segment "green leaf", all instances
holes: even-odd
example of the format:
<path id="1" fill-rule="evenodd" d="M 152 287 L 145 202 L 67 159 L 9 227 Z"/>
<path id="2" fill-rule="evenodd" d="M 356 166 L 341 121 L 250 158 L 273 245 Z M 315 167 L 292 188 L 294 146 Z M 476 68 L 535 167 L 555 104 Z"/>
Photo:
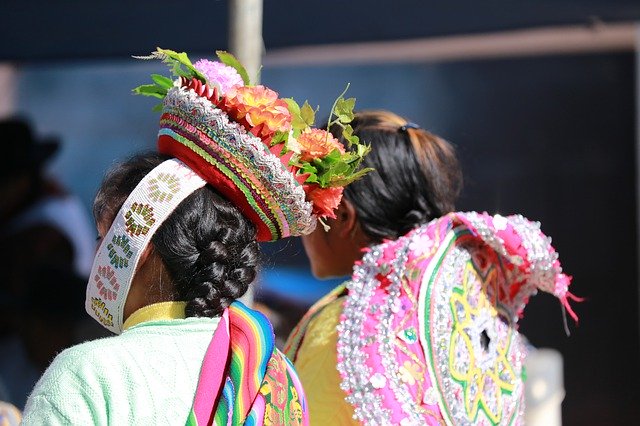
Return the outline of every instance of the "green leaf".
<path id="1" fill-rule="evenodd" d="M 345 139 L 349 139 L 352 137 L 353 133 L 353 129 L 351 125 L 349 124 L 347 124 L 344 128 L 342 134 Z"/>
<path id="2" fill-rule="evenodd" d="M 161 58 L 166 64 L 171 65 L 171 69 L 174 74 L 178 76 L 182 76 L 186 78 L 190 78 L 194 77 L 199 79 L 201 81 L 206 83 L 206 77 L 195 68 L 185 52 L 178 53 L 172 50 L 157 48 L 157 56 Z M 186 68 L 186 70 L 182 68 Z"/>
<path id="3" fill-rule="evenodd" d="M 142 85 L 133 89 L 133 93 L 145 96 L 150 96 L 162 99 L 166 96 L 167 90 L 164 88 L 154 84 L 150 85 Z"/>
<path id="4" fill-rule="evenodd" d="M 287 103 L 289 112 L 293 115 L 295 114 L 299 115 L 301 114 L 301 110 L 299 106 L 296 101 L 292 98 L 283 98 L 283 100 Z"/>
<path id="5" fill-rule="evenodd" d="M 170 78 L 163 76 L 159 74 L 152 74 L 151 76 L 153 81 L 159 86 L 164 88 L 168 90 L 172 87 L 173 87 L 173 82 Z"/>
<path id="6" fill-rule="evenodd" d="M 314 125 L 315 120 L 315 113 L 317 109 L 315 110 L 311 107 L 307 101 L 305 101 L 305 102 L 300 110 L 300 115 L 302 119 L 309 127 Z"/>
<path id="7" fill-rule="evenodd" d="M 310 174 L 305 181 L 305 183 L 317 183 L 319 182 L 318 177 L 316 174 Z"/>
<path id="8" fill-rule="evenodd" d="M 344 124 L 352 122 L 354 118 L 353 108 L 355 107 L 355 98 L 343 99 L 345 98 L 339 98 L 336 103 L 334 114 L 338 117 L 339 121 Z"/>
<path id="9" fill-rule="evenodd" d="M 368 154 L 371 150 L 371 149 L 370 145 L 358 144 L 357 147 L 357 154 L 359 157 L 363 157 Z"/>
<path id="10" fill-rule="evenodd" d="M 308 163 L 304 163 L 301 169 L 304 173 L 309 173 L 313 174 L 317 173 L 317 168 L 312 165 Z"/>
<path id="11" fill-rule="evenodd" d="M 270 146 L 273 146 L 277 144 L 288 140 L 288 132 L 283 132 L 277 131 L 273 136 L 270 143 Z"/>
<path id="12" fill-rule="evenodd" d="M 307 129 L 308 125 L 302 117 L 301 113 L 301 109 L 295 100 L 291 98 L 284 98 L 283 100 L 287 103 L 288 109 L 291 114 L 292 120 L 291 124 L 294 131 L 294 137 L 296 137 L 300 134 L 302 130 Z"/>
<path id="13" fill-rule="evenodd" d="M 245 85 L 250 85 L 250 79 L 246 70 L 240 62 L 235 57 L 235 56 L 230 53 L 225 51 L 220 50 L 215 52 L 216 53 L 221 62 L 235 69 L 241 77 Z"/>
<path id="14" fill-rule="evenodd" d="M 344 116 L 351 119 L 348 121 L 342 123 L 347 123 L 353 120 L 353 109 L 356 105 L 356 98 L 343 99 L 345 98 L 340 98 L 336 104 L 335 115 L 339 116 L 337 117 Z"/>
<path id="15" fill-rule="evenodd" d="M 302 119 L 300 115 L 292 115 L 292 120 L 291 124 L 294 131 L 298 130 L 297 134 L 299 134 L 301 130 L 304 130 L 307 126 L 303 119 Z"/>
<path id="16" fill-rule="evenodd" d="M 163 104 L 161 103 L 157 104 L 152 108 L 152 111 L 157 112 L 162 112 L 163 108 Z"/>
<path id="17" fill-rule="evenodd" d="M 342 161 L 338 162 L 336 162 L 330 169 L 331 174 L 336 175 L 342 175 L 348 172 L 350 168 L 348 164 Z"/>
<path id="18" fill-rule="evenodd" d="M 353 174 L 349 176 L 337 176 L 329 182 L 330 186 L 344 186 L 349 184 L 354 181 L 359 179 L 365 175 L 370 172 L 375 171 L 375 169 L 371 168 L 365 168 L 359 170 Z"/>

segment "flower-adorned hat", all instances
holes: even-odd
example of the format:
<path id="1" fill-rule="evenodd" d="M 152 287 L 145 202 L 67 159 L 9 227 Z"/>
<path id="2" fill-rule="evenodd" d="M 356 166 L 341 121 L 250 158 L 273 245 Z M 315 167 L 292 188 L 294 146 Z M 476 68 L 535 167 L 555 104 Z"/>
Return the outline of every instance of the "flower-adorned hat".
<path id="1" fill-rule="evenodd" d="M 301 108 L 293 99 L 281 99 L 272 89 L 259 85 L 250 85 L 248 75 L 240 63 L 227 52 L 217 51 L 219 61 L 200 60 L 192 64 L 186 54 L 158 48 L 149 58 L 159 58 L 169 65 L 176 80 L 153 74 L 153 83 L 133 89 L 136 93 L 163 99 L 158 145 L 159 151 L 180 159 L 239 208 L 257 227 L 258 241 L 269 241 L 285 237 L 308 234 L 314 229 L 319 218 L 332 217 L 341 199 L 343 186 L 367 173 L 369 169 L 359 170 L 360 163 L 369 148 L 359 142 L 348 123 L 353 119 L 354 98 L 344 99 L 343 94 L 337 99 L 331 112 L 331 124 L 338 123 L 345 129 L 350 146 L 348 152 L 328 131 L 312 128 L 316 111 L 306 102 Z"/>
<path id="2" fill-rule="evenodd" d="M 556 295 L 573 318 L 578 320 L 568 303 L 568 298 L 577 299 L 567 291 L 571 278 L 562 273 L 557 254 L 537 224 L 520 217 L 471 213 L 450 213 L 421 227 L 398 239 L 371 248 L 354 270 L 338 331 L 338 366 L 347 400 L 354 408 L 356 417 L 367 425 L 413 425 L 468 424 L 501 425 L 521 424 L 524 407 L 523 366 L 526 350 L 524 339 L 517 333 L 516 324 L 530 296 L 540 290 Z"/>
<path id="3" fill-rule="evenodd" d="M 322 217 L 335 217 L 334 211 L 340 202 L 343 186 L 368 172 L 358 167 L 369 148 L 352 135 L 349 139 L 349 151 L 326 131 L 312 128 L 315 112 L 306 102 L 301 108 L 293 99 L 280 99 L 276 92 L 263 86 L 251 86 L 245 70 L 233 56 L 225 52 L 218 52 L 219 62 L 202 60 L 192 64 L 186 54 L 158 48 L 149 58 L 160 58 L 170 66 L 175 80 L 156 74 L 152 75 L 153 84 L 140 86 L 133 92 L 162 99 L 158 146 L 160 151 L 173 157 L 156 167 L 141 180 L 124 202 L 96 253 L 87 289 L 85 304 L 86 311 L 106 328 L 116 333 L 122 332 L 124 323 L 124 308 L 136 268 L 142 254 L 157 230 L 183 200 L 195 191 L 209 184 L 230 201 L 257 227 L 257 241 L 267 241 L 310 233 Z M 339 124 L 350 135 L 355 99 L 343 99 L 344 92 L 335 102 L 331 114 L 330 125 Z"/>

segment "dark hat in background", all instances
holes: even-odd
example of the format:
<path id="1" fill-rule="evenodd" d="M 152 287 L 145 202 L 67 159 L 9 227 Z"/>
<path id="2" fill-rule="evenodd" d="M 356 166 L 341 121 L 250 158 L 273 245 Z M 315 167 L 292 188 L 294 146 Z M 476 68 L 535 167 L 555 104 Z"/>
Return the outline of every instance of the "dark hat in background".
<path id="1" fill-rule="evenodd" d="M 26 120 L 19 118 L 12 118 L 10 119 L 0 120 L 0 138 L 2 146 L 3 156 L 5 160 L 2 168 L 0 168 L 0 177 L 5 178 L 10 176 L 18 172 L 37 170 L 49 159 L 55 154 L 58 149 L 60 144 L 58 139 L 54 137 L 39 138 L 35 138 L 30 125 Z"/>

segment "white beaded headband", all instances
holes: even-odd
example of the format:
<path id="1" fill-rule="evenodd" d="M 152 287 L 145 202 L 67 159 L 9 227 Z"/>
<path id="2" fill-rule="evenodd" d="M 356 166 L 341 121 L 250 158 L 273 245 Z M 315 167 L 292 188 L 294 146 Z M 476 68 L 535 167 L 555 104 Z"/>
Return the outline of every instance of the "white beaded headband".
<path id="1" fill-rule="evenodd" d="M 179 160 L 171 159 L 162 163 L 145 176 L 128 197 L 116 216 L 109 230 L 104 237 L 96 255 L 87 287 L 85 307 L 89 314 L 106 328 L 117 334 L 122 333 L 124 307 L 139 260 L 143 252 L 160 226 L 183 200 L 192 193 L 206 184 L 204 180 Z"/>

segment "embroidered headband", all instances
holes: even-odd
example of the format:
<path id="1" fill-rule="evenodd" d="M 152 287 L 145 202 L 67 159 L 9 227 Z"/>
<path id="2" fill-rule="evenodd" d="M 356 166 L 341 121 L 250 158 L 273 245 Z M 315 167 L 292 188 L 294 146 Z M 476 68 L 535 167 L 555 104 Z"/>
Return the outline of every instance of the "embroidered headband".
<path id="1" fill-rule="evenodd" d="M 549 238 L 541 232 L 539 223 L 530 222 L 521 216 L 493 216 L 472 212 L 450 214 L 420 227 L 401 238 L 372 247 L 355 268 L 338 330 L 338 369 L 342 377 L 342 386 L 358 420 L 366 425 L 389 424 L 411 425 L 434 424 L 518 424 L 524 410 L 523 365 L 527 345 L 516 330 L 516 323 L 529 297 L 541 290 L 556 295 L 573 318 L 578 318 L 568 305 L 568 299 L 577 299 L 567 290 L 571 278 L 564 274 Z"/>
<path id="2" fill-rule="evenodd" d="M 312 232 L 318 220 L 327 217 L 335 218 L 335 211 L 341 199 L 343 187 L 372 169 L 360 169 L 361 160 L 370 148 L 360 143 L 349 123 L 353 120 L 354 98 L 344 99 L 344 91 L 334 104 L 330 116 L 330 125 L 338 124 L 343 128 L 349 147 L 348 152 L 328 131 L 312 128 L 316 111 L 306 103 L 301 107 L 292 99 L 281 99 L 276 92 L 266 87 L 250 85 L 246 71 L 234 57 L 225 52 L 217 52 L 220 62 L 201 60 L 192 65 L 186 54 L 158 48 L 152 55 L 141 59 L 160 59 L 170 65 L 176 81 L 159 75 L 152 75 L 154 84 L 139 86 L 133 92 L 162 99 L 158 147 L 161 152 L 179 158 L 234 204 L 257 228 L 257 241 L 271 241 L 290 236 L 300 236 Z"/>
<path id="3" fill-rule="evenodd" d="M 133 277 L 140 257 L 159 227 L 182 201 L 196 190 L 206 185 L 205 181 L 179 160 L 173 159 L 164 162 L 147 174 L 129 195 L 116 216 L 112 225 L 104 237 L 96 254 L 87 287 L 85 306 L 87 312 L 108 330 L 118 334 L 122 332 L 124 308 Z"/>

